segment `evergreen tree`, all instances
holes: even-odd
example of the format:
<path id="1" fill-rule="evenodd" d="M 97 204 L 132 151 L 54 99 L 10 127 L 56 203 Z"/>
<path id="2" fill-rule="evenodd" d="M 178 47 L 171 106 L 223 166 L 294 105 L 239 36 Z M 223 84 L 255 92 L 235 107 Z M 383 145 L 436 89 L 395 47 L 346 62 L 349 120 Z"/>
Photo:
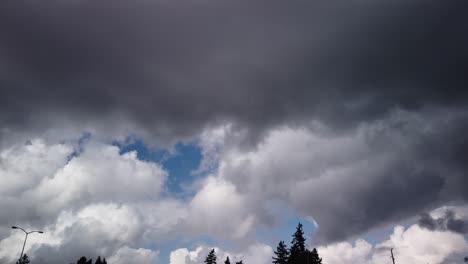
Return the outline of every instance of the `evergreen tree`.
<path id="1" fill-rule="evenodd" d="M 230 262 L 229 257 L 227 257 L 224 263 L 226 264 L 230 264 Z"/>
<path id="2" fill-rule="evenodd" d="M 284 242 L 285 241 L 280 241 L 277 247 L 276 251 L 274 251 L 276 257 L 273 257 L 273 263 L 276 264 L 287 264 L 288 262 L 289 255 L 289 251 L 287 247 Z"/>
<path id="3" fill-rule="evenodd" d="M 217 258 L 215 252 L 215 251 L 213 248 L 209 253 L 204 262 L 204 263 L 209 264 L 216 264 L 216 260 Z"/>
<path id="4" fill-rule="evenodd" d="M 307 256 L 305 244 L 306 239 L 304 238 L 304 234 L 301 223 L 298 223 L 298 225 L 294 234 L 293 235 L 293 239 L 291 243 L 290 255 L 288 259 L 288 263 L 293 264 L 299 264 L 306 263 L 306 258 Z"/>
<path id="5" fill-rule="evenodd" d="M 87 264 L 87 258 L 83 256 L 77 261 L 77 264 Z"/>
<path id="6" fill-rule="evenodd" d="M 30 263 L 30 261 L 27 254 L 25 254 L 15 263 L 18 264 L 26 264 Z"/>
<path id="7" fill-rule="evenodd" d="M 311 264 L 322 264 L 322 260 L 319 256 L 318 251 L 317 252 L 316 248 L 312 248 L 314 249 L 311 251 L 308 250 L 308 262 Z"/>
<path id="8" fill-rule="evenodd" d="M 77 262 L 77 264 L 93 264 L 93 260 L 92 259 L 88 259 L 84 256 L 82 256 Z M 95 264 L 107 264 L 107 262 L 105 258 L 103 260 L 99 255 L 98 257 L 94 263 Z"/>

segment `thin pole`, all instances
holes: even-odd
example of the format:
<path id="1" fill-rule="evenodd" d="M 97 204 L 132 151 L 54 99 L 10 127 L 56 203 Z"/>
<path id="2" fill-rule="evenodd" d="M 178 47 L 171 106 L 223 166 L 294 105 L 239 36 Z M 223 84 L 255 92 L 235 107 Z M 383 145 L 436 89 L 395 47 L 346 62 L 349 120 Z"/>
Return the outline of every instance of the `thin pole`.
<path id="1" fill-rule="evenodd" d="M 26 234 L 23 246 L 20 257 L 20 259 L 19 263 L 21 263 L 21 261 L 23 254 L 25 246 L 29 233 L 26 233 Z"/>
<path id="2" fill-rule="evenodd" d="M 393 253 L 393 248 L 391 248 L 391 256 L 393 263 L 394 264 L 395 264 L 395 259 Z"/>
<path id="3" fill-rule="evenodd" d="M 12 225 L 12 229 L 18 229 L 22 230 L 25 234 L 25 238 L 22 249 L 20 256 L 19 263 L 21 263 L 26 243 L 27 239 L 29 234 L 34 233 L 39 233 L 43 234 L 43 231 L 37 230 L 32 231 L 28 232 L 22 228 L 21 227 L 13 226 Z"/>

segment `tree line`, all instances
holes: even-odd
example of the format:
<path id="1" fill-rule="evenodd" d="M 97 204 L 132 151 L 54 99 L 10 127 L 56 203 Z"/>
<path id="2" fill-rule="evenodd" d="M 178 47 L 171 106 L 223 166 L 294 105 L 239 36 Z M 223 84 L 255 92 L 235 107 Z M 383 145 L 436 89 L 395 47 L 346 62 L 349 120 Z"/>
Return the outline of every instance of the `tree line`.
<path id="1" fill-rule="evenodd" d="M 75 263 L 78 264 L 93 264 L 93 260 L 92 259 L 88 259 L 84 256 L 83 256 Z M 30 262 L 29 258 L 27 254 L 25 254 L 15 263 L 18 264 L 29 264 Z M 106 258 L 101 259 L 101 258 L 99 255 L 98 257 L 94 263 L 95 264 L 107 264 Z M 72 264 L 74 263 L 69 263 Z"/>
<path id="2" fill-rule="evenodd" d="M 207 264 L 216 264 L 217 262 L 217 257 L 214 249 L 212 249 L 209 253 L 205 259 L 204 263 Z M 228 255 L 224 263 L 227 264 L 231 264 L 229 257 Z M 235 264 L 243 264 L 243 263 L 242 259 L 241 261 L 235 262 Z"/>
<path id="3" fill-rule="evenodd" d="M 306 246 L 304 234 L 301 223 L 298 223 L 295 233 L 292 235 L 293 239 L 290 248 L 288 248 L 284 241 L 280 241 L 274 253 L 276 255 L 272 257 L 273 261 L 271 262 L 274 264 L 322 264 L 322 260 L 319 256 L 318 252 L 315 247 L 310 251 Z M 217 264 L 217 257 L 214 249 L 212 249 L 205 259 L 204 264 Z M 93 263 L 92 259 L 88 259 L 83 255 L 75 264 L 93 264 Z M 28 255 L 24 254 L 15 264 L 29 264 L 30 262 Z M 101 259 L 99 255 L 94 264 L 107 264 L 106 258 Z M 228 255 L 223 264 L 231 264 L 229 257 Z M 464 262 L 468 264 L 468 256 L 464 258 Z M 236 264 L 243 264 L 243 260 L 234 263 Z"/>
<path id="4" fill-rule="evenodd" d="M 322 264 L 322 260 L 319 256 L 318 252 L 315 247 L 310 251 L 306 246 L 304 234 L 301 223 L 299 223 L 294 234 L 292 235 L 293 239 L 290 248 L 287 247 L 284 241 L 280 241 L 278 245 L 276 250 L 274 251 L 275 255 L 273 258 L 273 264 Z"/>
<path id="5" fill-rule="evenodd" d="M 292 235 L 293 239 L 290 248 L 287 247 L 284 241 L 280 241 L 274 253 L 276 255 L 272 257 L 273 261 L 271 262 L 274 264 L 322 264 L 322 259 L 320 258 L 316 249 L 309 250 L 306 246 L 304 234 L 301 223 L 298 223 L 295 233 Z M 206 257 L 204 263 L 207 264 L 217 264 L 217 257 L 214 249 L 212 249 Z M 93 259 L 88 259 L 83 255 L 75 264 L 93 264 Z M 27 255 L 25 253 L 15 264 L 29 264 L 30 262 Z M 99 256 L 94 263 L 95 264 L 107 264 L 106 259 Z M 231 264 L 229 257 L 228 255 L 223 264 Z M 244 264 L 242 260 L 235 262 L 235 264 Z"/>
<path id="6" fill-rule="evenodd" d="M 293 236 L 290 249 L 287 247 L 284 241 L 280 241 L 277 248 L 274 252 L 275 256 L 272 257 L 273 261 L 271 262 L 274 264 L 322 264 L 322 260 L 319 256 L 318 252 L 315 247 L 310 251 L 306 246 L 304 234 L 301 223 L 299 223 Z M 206 264 L 217 264 L 217 258 L 214 248 L 208 254 L 204 262 Z M 224 264 L 230 264 L 229 255 L 225 260 Z M 243 264 L 242 260 L 234 264 Z"/>
<path id="7" fill-rule="evenodd" d="M 93 264 L 93 263 L 92 259 L 88 259 L 84 256 L 82 256 L 77 262 L 76 264 Z M 103 258 L 102 261 L 100 256 L 98 256 L 98 257 L 94 263 L 95 264 L 107 264 L 106 258 Z M 71 262 L 70 264 L 72 264 Z"/>

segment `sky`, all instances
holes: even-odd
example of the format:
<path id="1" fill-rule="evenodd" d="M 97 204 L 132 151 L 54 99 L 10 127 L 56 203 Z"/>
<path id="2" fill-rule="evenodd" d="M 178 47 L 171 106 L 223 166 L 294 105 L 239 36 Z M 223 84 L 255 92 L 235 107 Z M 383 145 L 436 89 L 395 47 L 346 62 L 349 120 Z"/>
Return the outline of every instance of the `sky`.
<path id="1" fill-rule="evenodd" d="M 317 248 L 325 263 L 391 263 L 391 247 L 398 263 L 430 264 L 459 264 L 468 253 L 468 74 L 468 6 L 465 1 L 389 0 L 328 1 L 280 0 L 231 1 L 227 0 L 41 0 L 4 0 L 0 5 L 0 263 L 16 263 L 25 235 L 11 226 L 19 226 L 29 230 L 44 230 L 44 234 L 30 234 L 25 250 L 34 264 L 66 264 L 82 257 L 105 256 L 111 264 L 199 264 L 213 247 L 220 259 L 242 260 L 246 263 L 267 264 L 280 239 L 289 243 L 298 221 L 303 223 L 308 246 Z"/>

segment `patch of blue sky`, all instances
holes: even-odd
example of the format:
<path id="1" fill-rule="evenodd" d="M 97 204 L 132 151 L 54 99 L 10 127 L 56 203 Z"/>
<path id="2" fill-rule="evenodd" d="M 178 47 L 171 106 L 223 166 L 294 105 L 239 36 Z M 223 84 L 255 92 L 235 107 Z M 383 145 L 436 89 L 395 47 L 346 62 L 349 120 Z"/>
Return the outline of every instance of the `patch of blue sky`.
<path id="1" fill-rule="evenodd" d="M 137 151 L 137 158 L 144 161 L 154 162 L 162 165 L 162 167 L 169 173 L 166 185 L 167 190 L 170 194 L 177 195 L 184 195 L 184 186 L 190 185 L 197 177 L 203 175 L 194 175 L 192 172 L 198 168 L 203 157 L 199 146 L 194 143 L 178 143 L 171 149 L 151 147 L 143 141 L 137 139 L 126 143 L 114 142 L 114 145 L 119 146 L 121 154 L 133 151 Z"/>
<path id="2" fill-rule="evenodd" d="M 92 134 L 88 132 L 86 132 L 82 134 L 82 135 L 75 144 L 73 151 L 69 156 L 68 154 L 67 160 L 68 162 L 74 158 L 80 155 L 83 151 L 84 145 L 92 138 Z"/>
<path id="3" fill-rule="evenodd" d="M 160 163 L 165 155 L 167 155 L 167 150 L 160 148 L 151 147 L 146 144 L 141 140 L 137 139 L 133 140 L 128 140 L 125 142 L 116 141 L 112 144 L 120 148 L 120 154 L 122 154 L 133 151 L 137 151 L 137 157 L 139 160 Z"/>
<path id="4" fill-rule="evenodd" d="M 169 171 L 168 187 L 170 191 L 182 192 L 184 184 L 189 184 L 195 180 L 196 176 L 192 172 L 198 168 L 202 159 L 201 149 L 196 144 L 177 144 L 175 147 L 176 153 L 163 161 L 162 163 L 164 167 Z"/>

